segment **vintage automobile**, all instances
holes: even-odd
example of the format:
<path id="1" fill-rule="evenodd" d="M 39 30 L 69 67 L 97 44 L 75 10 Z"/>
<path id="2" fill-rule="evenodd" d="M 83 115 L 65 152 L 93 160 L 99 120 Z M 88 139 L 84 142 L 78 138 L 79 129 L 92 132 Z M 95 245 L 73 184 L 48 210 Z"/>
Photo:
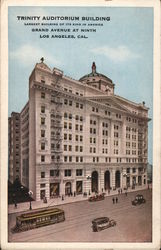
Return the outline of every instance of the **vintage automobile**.
<path id="1" fill-rule="evenodd" d="M 134 206 L 139 205 L 146 202 L 146 201 L 143 196 L 144 195 L 139 194 L 138 195 L 137 194 L 135 198 L 132 202 L 132 205 L 136 205 Z"/>
<path id="2" fill-rule="evenodd" d="M 116 223 L 112 218 L 111 220 L 107 217 L 100 217 L 98 218 L 97 218 L 93 220 L 92 221 L 92 226 L 93 232 L 97 232 L 103 230 L 107 228 L 112 227 L 116 225 Z"/>
<path id="3" fill-rule="evenodd" d="M 93 202 L 93 201 L 97 201 L 104 200 L 104 198 L 105 194 L 103 193 L 101 194 L 97 194 L 93 196 L 89 197 L 88 201 Z"/>

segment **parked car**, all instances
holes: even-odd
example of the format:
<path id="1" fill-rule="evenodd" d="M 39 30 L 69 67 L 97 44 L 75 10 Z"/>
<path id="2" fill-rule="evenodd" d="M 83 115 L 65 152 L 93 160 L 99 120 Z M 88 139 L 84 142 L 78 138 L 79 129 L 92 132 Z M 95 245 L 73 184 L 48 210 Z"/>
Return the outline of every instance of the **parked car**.
<path id="1" fill-rule="evenodd" d="M 143 196 L 144 195 L 139 194 L 138 195 L 137 194 L 135 198 L 132 202 L 132 205 L 136 205 L 134 206 L 139 205 L 146 202 L 146 201 Z"/>
<path id="2" fill-rule="evenodd" d="M 93 232 L 97 232 L 103 230 L 107 228 L 112 227 L 116 225 L 116 223 L 112 218 L 111 220 L 107 217 L 100 217 L 98 218 L 97 218 L 93 220 L 92 221 L 92 226 Z"/>
<path id="3" fill-rule="evenodd" d="M 93 201 L 97 201 L 104 200 L 104 198 L 105 194 L 103 193 L 101 194 L 99 194 L 89 197 L 88 201 L 93 202 Z"/>

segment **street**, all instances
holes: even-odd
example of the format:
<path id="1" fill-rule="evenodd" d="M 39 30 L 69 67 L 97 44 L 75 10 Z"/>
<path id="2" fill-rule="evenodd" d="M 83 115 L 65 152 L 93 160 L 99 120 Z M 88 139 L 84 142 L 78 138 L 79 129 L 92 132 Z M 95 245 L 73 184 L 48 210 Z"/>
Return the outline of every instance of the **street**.
<path id="1" fill-rule="evenodd" d="M 24 232 L 12 234 L 11 229 L 15 224 L 16 220 L 16 216 L 22 213 L 9 214 L 9 242 L 151 242 L 152 238 L 152 190 L 143 190 L 135 192 L 128 193 L 127 198 L 125 194 L 117 195 L 118 199 L 118 204 L 113 204 L 112 199 L 114 197 L 107 197 L 102 201 L 98 201 L 94 202 L 84 201 L 68 204 L 57 206 L 65 211 L 65 216 L 66 220 L 63 222 L 35 229 Z M 103 230 L 99 232 L 93 232 L 91 227 L 92 225 L 91 221 L 96 218 L 101 216 L 105 216 L 115 220 L 117 224 L 113 227 Z M 143 194 L 145 199 L 147 203 L 136 206 L 132 206 L 131 202 L 135 197 L 137 193 Z"/>

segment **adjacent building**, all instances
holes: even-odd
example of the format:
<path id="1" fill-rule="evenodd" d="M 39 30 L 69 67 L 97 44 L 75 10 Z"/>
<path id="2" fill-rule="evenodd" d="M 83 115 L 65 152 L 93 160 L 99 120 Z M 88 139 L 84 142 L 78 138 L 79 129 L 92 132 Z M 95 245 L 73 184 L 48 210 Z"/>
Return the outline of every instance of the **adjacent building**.
<path id="1" fill-rule="evenodd" d="M 20 148 L 21 150 L 20 141 L 20 114 L 15 112 L 12 112 L 11 116 L 8 120 L 8 128 L 9 126 L 8 133 L 8 144 L 9 160 L 8 158 L 9 166 L 9 180 L 12 184 L 16 178 L 20 179 L 21 175 L 21 166 L 20 161 L 21 157 Z"/>
<path id="2" fill-rule="evenodd" d="M 43 199 L 44 196 L 50 198 L 73 193 L 79 194 L 93 192 L 101 192 L 110 189 L 114 189 L 140 186 L 145 188 L 147 184 L 148 141 L 148 109 L 144 103 L 136 103 L 114 94 L 114 90 L 115 84 L 106 76 L 97 72 L 95 63 L 92 64 L 92 72 L 76 80 L 64 75 L 62 71 L 56 68 L 52 70 L 45 64 L 42 57 L 41 62 L 36 64 L 29 78 L 29 100 L 19 115 L 21 125 L 19 131 L 21 143 L 20 152 L 21 150 L 21 177 L 21 183 L 33 191 L 33 197 L 37 200 Z"/>

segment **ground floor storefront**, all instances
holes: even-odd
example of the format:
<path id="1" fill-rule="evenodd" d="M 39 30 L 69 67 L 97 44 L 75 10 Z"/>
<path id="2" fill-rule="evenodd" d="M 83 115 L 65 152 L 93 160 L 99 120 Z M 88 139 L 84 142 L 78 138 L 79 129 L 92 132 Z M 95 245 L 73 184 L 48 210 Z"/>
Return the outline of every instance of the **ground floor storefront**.
<path id="1" fill-rule="evenodd" d="M 120 192 L 129 188 L 134 189 L 137 187 L 141 187 L 147 186 L 147 175 L 146 168 L 140 167 L 131 167 L 133 168 L 127 167 L 125 168 L 121 167 L 97 168 L 92 167 L 88 168 L 70 169 L 61 169 L 55 178 L 52 175 L 52 178 L 46 174 L 45 173 L 46 178 L 42 178 L 39 183 L 35 186 L 37 187 L 36 194 L 36 200 L 40 200 L 45 198 L 49 199 L 59 197 L 71 196 L 76 196 L 81 194 L 88 195 L 93 193 L 110 192 L 114 190 L 120 190 Z"/>

